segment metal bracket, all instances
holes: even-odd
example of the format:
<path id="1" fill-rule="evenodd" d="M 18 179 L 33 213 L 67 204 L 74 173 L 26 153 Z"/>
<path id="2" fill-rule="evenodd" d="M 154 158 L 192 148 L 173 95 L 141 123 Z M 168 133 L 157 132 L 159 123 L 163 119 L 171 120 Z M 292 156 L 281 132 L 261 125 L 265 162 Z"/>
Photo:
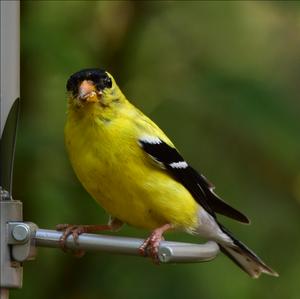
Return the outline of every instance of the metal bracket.
<path id="1" fill-rule="evenodd" d="M 22 286 L 23 268 L 20 262 L 12 260 L 11 255 L 11 246 L 7 243 L 8 233 L 8 221 L 22 221 L 22 204 L 20 201 L 12 200 L 2 200 L 5 198 L 11 198 L 9 194 L 2 190 L 1 194 L 0 203 L 0 244 L 1 248 L 0 253 L 0 288 L 21 288 Z"/>
<path id="2" fill-rule="evenodd" d="M 34 237 L 38 228 L 36 224 L 29 222 L 8 222 L 8 239 L 7 241 L 10 246 L 11 244 L 11 255 L 13 260 L 18 262 L 22 262 L 35 259 L 36 253 L 36 248 L 35 241 Z"/>

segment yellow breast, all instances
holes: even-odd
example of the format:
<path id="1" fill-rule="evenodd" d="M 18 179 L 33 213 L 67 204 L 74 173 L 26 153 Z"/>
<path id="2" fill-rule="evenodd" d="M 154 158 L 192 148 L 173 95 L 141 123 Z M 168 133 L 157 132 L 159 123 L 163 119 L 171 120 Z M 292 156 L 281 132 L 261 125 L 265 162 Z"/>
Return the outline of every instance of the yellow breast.
<path id="1" fill-rule="evenodd" d="M 140 126 L 130 117 L 115 117 L 111 119 L 106 119 L 93 115 L 80 118 L 69 115 L 65 129 L 65 140 L 71 163 L 78 178 L 88 192 L 109 214 L 133 226 L 138 227 L 152 229 L 167 223 L 171 223 L 178 227 L 192 229 L 197 223 L 196 215 L 199 207 L 188 191 L 179 183 L 170 177 L 168 173 L 150 162 L 148 157 L 138 145 L 138 139 L 141 133 Z"/>

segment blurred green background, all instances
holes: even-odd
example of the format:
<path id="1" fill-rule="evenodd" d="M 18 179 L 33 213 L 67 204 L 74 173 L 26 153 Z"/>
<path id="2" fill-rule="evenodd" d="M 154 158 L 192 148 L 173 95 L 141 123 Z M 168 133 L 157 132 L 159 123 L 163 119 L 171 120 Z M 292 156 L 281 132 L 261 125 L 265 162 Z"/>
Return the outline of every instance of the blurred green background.
<path id="1" fill-rule="evenodd" d="M 281 274 L 279 278 L 263 276 L 258 280 L 252 280 L 223 255 L 210 263 L 155 266 L 147 259 L 98 253 L 89 253 L 79 260 L 56 249 L 40 249 L 36 261 L 25 263 L 24 289 L 10 293 L 12 298 L 102 299 L 127 298 L 223 298 L 299 298 L 300 256 L 300 138 L 299 105 L 300 51 L 300 2 L 195 2 L 177 2 L 33 1 L 21 1 L 21 13 L 22 109 L 18 137 L 15 167 L 15 198 L 23 201 L 25 218 L 36 223 L 43 228 L 54 228 L 57 223 L 96 224 L 106 222 L 107 218 L 104 212 L 83 189 L 73 173 L 64 148 L 63 132 L 66 108 L 65 84 L 70 74 L 82 68 L 101 67 L 111 72 L 128 98 L 159 124 L 167 133 L 187 159 L 217 186 L 217 193 L 230 203 L 245 212 L 252 220 L 252 226 L 244 226 L 221 217 L 223 223 Z M 118 234 L 143 237 L 147 235 L 146 231 L 126 227 Z M 166 239 L 202 242 L 194 237 L 172 233 Z"/>

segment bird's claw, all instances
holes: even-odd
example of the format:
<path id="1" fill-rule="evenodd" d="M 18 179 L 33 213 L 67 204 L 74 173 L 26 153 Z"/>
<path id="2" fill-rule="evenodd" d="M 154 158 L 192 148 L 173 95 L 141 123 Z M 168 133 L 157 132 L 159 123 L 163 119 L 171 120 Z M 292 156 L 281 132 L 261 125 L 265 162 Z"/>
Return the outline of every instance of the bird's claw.
<path id="1" fill-rule="evenodd" d="M 79 235 L 86 232 L 86 227 L 83 225 L 60 224 L 59 224 L 55 227 L 57 231 L 62 231 L 63 233 L 59 240 L 59 243 L 61 248 L 64 252 L 68 252 L 68 248 L 66 246 L 66 241 L 69 236 L 72 234 L 75 245 L 78 245 L 78 241 Z M 81 257 L 85 254 L 85 250 L 76 249 L 78 250 L 71 250 L 74 256 L 77 257 Z"/>
<path id="2" fill-rule="evenodd" d="M 139 250 L 140 255 L 144 256 L 149 255 L 152 259 L 155 264 L 159 264 L 160 263 L 159 254 L 159 246 L 161 241 L 164 240 L 163 235 L 163 233 L 169 230 L 174 228 L 172 224 L 167 223 L 160 227 L 154 230 L 151 234 L 143 243 L 140 247 Z"/>
<path id="3" fill-rule="evenodd" d="M 164 239 L 160 232 L 154 231 L 153 231 L 150 236 L 146 239 L 140 247 L 139 250 L 140 255 L 143 256 L 149 255 L 152 259 L 152 260 L 155 264 L 159 264 L 160 263 L 159 254 L 158 256 L 159 250 L 159 246 L 161 241 L 164 240 Z"/>

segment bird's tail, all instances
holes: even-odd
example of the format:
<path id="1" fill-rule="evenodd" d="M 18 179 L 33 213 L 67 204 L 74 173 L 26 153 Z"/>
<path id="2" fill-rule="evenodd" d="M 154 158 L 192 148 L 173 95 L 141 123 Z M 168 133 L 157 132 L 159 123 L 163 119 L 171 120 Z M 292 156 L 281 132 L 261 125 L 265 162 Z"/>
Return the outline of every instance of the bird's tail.
<path id="1" fill-rule="evenodd" d="M 220 229 L 231 239 L 231 242 L 225 241 L 223 242 L 218 240 L 221 251 L 225 254 L 234 262 L 244 271 L 249 274 L 253 278 L 258 278 L 262 272 L 267 274 L 278 277 L 279 276 L 277 272 L 273 270 L 268 266 L 252 251 L 248 247 L 238 240 L 225 228 L 220 224 L 219 225 Z"/>

